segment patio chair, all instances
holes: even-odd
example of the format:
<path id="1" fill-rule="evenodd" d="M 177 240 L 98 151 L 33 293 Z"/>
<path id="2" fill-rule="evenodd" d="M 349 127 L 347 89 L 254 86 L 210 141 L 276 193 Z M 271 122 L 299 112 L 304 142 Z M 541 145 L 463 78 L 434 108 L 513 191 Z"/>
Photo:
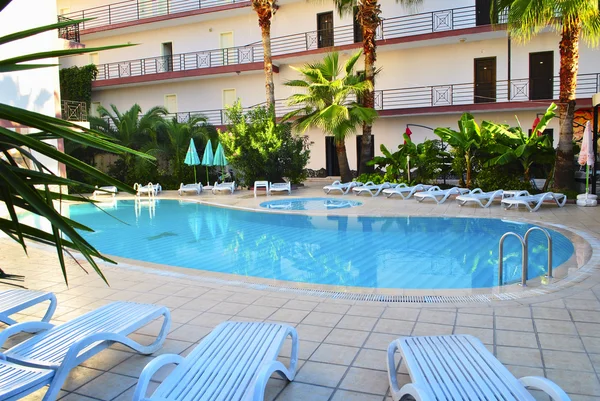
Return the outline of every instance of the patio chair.
<path id="1" fill-rule="evenodd" d="M 201 183 L 193 184 L 186 184 L 181 183 L 178 192 L 180 197 L 181 196 L 186 193 L 196 193 L 198 196 L 203 190 L 203 188 Z"/>
<path id="2" fill-rule="evenodd" d="M 552 201 L 559 207 L 563 207 L 567 201 L 567 197 L 561 193 L 546 192 L 544 193 L 533 195 L 518 195 L 508 198 L 503 199 L 501 203 L 505 208 L 507 210 L 514 206 L 517 209 L 519 205 L 523 205 L 528 208 L 530 212 L 535 212 L 540 208 L 545 201 Z"/>
<path id="3" fill-rule="evenodd" d="M 235 182 L 230 182 L 218 183 L 216 181 L 212 189 L 213 194 L 215 194 L 218 192 L 225 191 L 229 191 L 232 195 L 235 190 L 236 186 L 235 187 Z"/>
<path id="4" fill-rule="evenodd" d="M 385 194 L 389 198 L 395 195 L 400 195 L 404 199 L 408 199 L 412 196 L 417 192 L 426 191 L 434 187 L 432 185 L 418 184 L 413 186 L 403 186 L 399 185 L 394 188 L 388 188 L 383 190 L 382 193 Z"/>
<path id="5" fill-rule="evenodd" d="M 162 306 L 124 302 L 114 302 L 87 313 L 68 322 L 56 326 L 45 322 L 26 322 L 13 325 L 0 332 L 0 346 L 11 336 L 18 333 L 44 330 L 0 354 L 0 400 L 17 400 L 49 384 L 43 400 L 48 401 L 55 399 L 70 371 L 99 352 L 116 343 L 120 343 L 142 354 L 151 354 L 161 347 L 166 337 L 171 321 L 168 309 Z M 127 336 L 161 316 L 164 318 L 160 332 L 156 340 L 151 345 L 142 345 Z"/>
<path id="6" fill-rule="evenodd" d="M 116 186 L 100 186 L 102 187 L 95 186 L 96 189 L 92 194 L 93 199 L 96 199 L 97 196 L 102 195 L 109 195 L 113 197 L 115 197 L 118 192 L 118 190 Z"/>
<path id="7" fill-rule="evenodd" d="M 387 365 L 391 394 L 394 401 L 398 401 L 410 396 L 417 400 L 514 400 L 535 401 L 533 395 L 527 391 L 527 387 L 541 390 L 554 399 L 566 401 L 570 400 L 567 394 L 553 382 L 543 377 L 529 376 L 518 379 L 501 363 L 488 350 L 477 338 L 468 335 L 407 337 L 395 340 L 388 346 Z M 400 351 L 412 381 L 399 388 L 396 371 L 395 350 Z"/>
<path id="8" fill-rule="evenodd" d="M 295 375 L 298 359 L 298 339 L 296 330 L 291 326 L 280 324 L 252 322 L 225 322 L 218 326 L 196 346 L 194 350 L 185 358 L 179 355 L 161 355 L 149 363 L 142 372 L 133 396 L 133 401 L 150 400 L 170 401 L 168 400 L 186 401 L 211 400 L 215 399 L 232 401 L 243 400 L 263 401 L 266 384 L 272 374 L 276 372 L 283 378 L 292 381 Z M 177 365 L 151 395 L 146 394 L 153 375 L 162 367 L 171 364 Z M 289 335 L 292 341 L 290 364 L 288 368 L 277 359 L 284 341 Z"/>
<path id="9" fill-rule="evenodd" d="M 502 199 L 504 195 L 504 191 L 500 190 L 485 192 L 480 189 L 481 188 L 476 188 L 468 194 L 462 195 L 457 196 L 456 199 L 459 206 L 463 206 L 467 203 L 471 202 L 477 204 L 483 208 L 488 208 L 493 202 L 497 198 Z"/>
<path id="10" fill-rule="evenodd" d="M 405 186 L 406 188 L 406 184 L 392 184 L 388 182 L 385 182 L 381 184 L 374 184 L 371 180 L 363 185 L 352 188 L 353 193 L 358 196 L 364 193 L 369 193 L 372 197 L 376 197 L 380 194 L 382 190 L 389 188 L 393 188 Z"/>
<path id="11" fill-rule="evenodd" d="M 14 314 L 22 311 L 28 308 L 46 301 L 49 301 L 48 309 L 40 321 L 44 322 L 48 322 L 52 317 L 56 308 L 57 301 L 56 297 L 53 293 L 49 292 L 25 290 L 7 290 L 3 291 L 0 291 L 0 322 L 9 325 L 17 324 L 17 321 L 9 317 Z"/>
<path id="12" fill-rule="evenodd" d="M 326 194 L 328 194 L 332 191 L 339 191 L 344 195 L 349 194 L 347 193 L 355 187 L 361 186 L 364 184 L 361 182 L 354 181 L 343 183 L 342 184 L 339 180 L 335 180 L 332 184 L 324 186 L 323 189 Z"/>
<path id="13" fill-rule="evenodd" d="M 155 184 L 149 183 L 145 186 L 138 183 L 135 183 L 133 187 L 137 192 L 136 191 L 136 196 L 141 197 L 139 196 L 146 195 L 150 197 L 153 197 L 157 195 L 161 192 L 162 192 L 162 187 L 159 183 Z"/>
<path id="14" fill-rule="evenodd" d="M 437 204 L 441 204 L 445 202 L 450 196 L 457 195 L 462 195 L 470 193 L 470 189 L 454 187 L 449 189 L 443 190 L 436 186 L 431 188 L 427 191 L 415 193 L 414 197 L 419 203 L 426 199 L 433 199 Z"/>
<path id="15" fill-rule="evenodd" d="M 285 182 L 283 183 L 269 183 L 269 186 L 267 191 L 267 195 L 272 195 L 272 192 L 288 192 L 288 194 L 291 194 L 291 182 Z"/>

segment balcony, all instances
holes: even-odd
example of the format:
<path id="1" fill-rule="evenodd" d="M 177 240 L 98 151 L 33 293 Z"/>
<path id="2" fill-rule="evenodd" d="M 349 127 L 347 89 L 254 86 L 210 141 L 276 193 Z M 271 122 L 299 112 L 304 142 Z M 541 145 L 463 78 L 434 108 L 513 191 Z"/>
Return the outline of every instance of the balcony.
<path id="1" fill-rule="evenodd" d="M 495 86 L 495 98 L 477 96 L 475 85 L 471 83 L 441 85 L 375 90 L 375 109 L 379 111 L 381 116 L 392 116 L 426 114 L 445 112 L 449 113 L 482 110 L 491 111 L 508 109 L 540 108 L 542 103 L 546 108 L 552 99 L 530 99 L 530 80 L 526 78 L 507 81 L 496 81 Z M 600 73 L 582 74 L 578 75 L 577 99 L 586 99 L 591 98 L 593 94 L 600 92 Z M 181 122 L 185 122 L 193 115 L 201 115 L 207 118 L 209 123 L 219 126 L 227 124 L 225 110 L 216 109 L 200 111 L 182 112 L 172 114 Z M 286 99 L 277 99 L 275 106 L 278 119 L 294 109 L 286 104 Z M 555 76 L 553 84 L 553 99 L 558 99 L 559 87 L 559 78 Z M 243 109 L 247 111 L 263 103 Z"/>
<path id="2" fill-rule="evenodd" d="M 86 21 L 81 23 L 81 30 L 103 30 L 102 28 L 110 29 L 133 25 L 137 23 L 181 17 L 211 11 L 219 11 L 223 9 L 237 8 L 251 5 L 248 0 L 164 0 L 160 1 L 150 0 L 130 0 L 78 11 L 69 13 L 61 16 L 72 19 L 83 19 L 92 18 L 93 20 Z"/>
<path id="3" fill-rule="evenodd" d="M 63 100 L 61 103 L 61 111 L 62 119 L 68 121 L 75 121 L 80 122 L 87 121 L 87 106 L 85 102 L 71 101 L 67 100 Z"/>
<path id="4" fill-rule="evenodd" d="M 65 40 L 78 43 L 81 43 L 80 39 L 80 35 L 79 24 L 75 24 L 60 28 L 59 27 L 58 33 L 58 37 Z M 58 22 L 72 21 L 72 19 L 60 16 L 58 16 Z"/>

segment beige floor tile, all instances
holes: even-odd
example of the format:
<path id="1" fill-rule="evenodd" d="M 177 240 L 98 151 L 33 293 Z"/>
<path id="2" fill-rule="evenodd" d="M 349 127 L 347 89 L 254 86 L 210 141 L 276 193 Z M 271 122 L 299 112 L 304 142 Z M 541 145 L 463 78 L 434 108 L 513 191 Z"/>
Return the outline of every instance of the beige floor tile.
<path id="1" fill-rule="evenodd" d="M 496 330 L 496 344 L 503 346 L 523 347 L 532 348 L 538 348 L 538 342 L 535 334 L 524 332 L 514 331 Z"/>
<path id="2" fill-rule="evenodd" d="M 265 401 L 273 401 L 281 392 L 288 384 L 288 382 L 283 380 L 278 380 L 270 379 L 267 383 L 265 390 L 265 398 L 264 396 Z M 266 306 L 272 306 L 271 304 Z"/>
<path id="3" fill-rule="evenodd" d="M 364 346 L 363 347 L 365 348 L 381 350 L 386 350 L 391 342 L 399 338 L 399 336 L 389 334 L 377 333 L 371 333 Z"/>
<path id="4" fill-rule="evenodd" d="M 300 400 L 321 401 L 328 401 L 334 390 L 329 388 L 317 386 L 302 383 L 290 382 L 285 388 L 276 401 L 296 401 Z"/>
<path id="5" fill-rule="evenodd" d="M 313 311 L 308 314 L 304 319 L 302 323 L 320 326 L 331 327 L 335 327 L 342 317 L 342 315 L 332 313 L 318 312 Z"/>
<path id="6" fill-rule="evenodd" d="M 298 324 L 296 328 L 299 338 L 306 340 L 312 341 L 323 342 L 324 340 L 329 334 L 333 329 L 326 327 L 309 325 L 305 324 Z"/>
<path id="7" fill-rule="evenodd" d="M 471 327 L 466 327 L 456 326 L 453 334 L 466 334 L 474 336 L 478 338 L 481 342 L 485 344 L 489 344 L 494 345 L 494 331 L 491 329 L 487 329 Z"/>
<path id="8" fill-rule="evenodd" d="M 341 389 L 365 392 L 366 393 L 381 395 L 385 395 L 389 387 L 387 373 L 382 371 L 375 371 L 366 369 L 351 367 L 340 386 Z"/>
<path id="9" fill-rule="evenodd" d="M 116 397 L 120 394 L 136 384 L 137 380 L 134 378 L 107 372 L 94 379 L 77 390 L 77 394 L 97 398 L 103 400 L 110 400 Z"/>
<path id="10" fill-rule="evenodd" d="M 385 308 L 381 306 L 370 306 L 354 305 L 348 310 L 347 314 L 350 315 L 360 316 L 367 317 L 373 317 L 377 318 L 381 316 Z"/>
<path id="11" fill-rule="evenodd" d="M 353 366 L 363 368 L 378 370 L 386 370 L 387 351 L 365 349 L 361 349 L 356 359 L 353 364 Z"/>
<path id="12" fill-rule="evenodd" d="M 331 313 L 344 314 L 349 310 L 351 305 L 323 302 L 318 305 L 313 311 Z"/>
<path id="13" fill-rule="evenodd" d="M 225 299 L 229 302 L 243 303 L 249 305 L 253 303 L 258 299 L 262 296 L 261 295 L 249 294 L 250 293 L 241 292 L 237 292 L 230 296 Z"/>
<path id="14" fill-rule="evenodd" d="M 331 387 L 335 387 L 338 385 L 347 369 L 347 367 L 322 363 L 307 361 L 302 367 L 298 373 L 295 380 L 300 382 Z"/>
<path id="15" fill-rule="evenodd" d="M 578 336 L 566 335 L 555 334 L 539 333 L 538 338 L 542 349 L 581 352 L 585 351 L 583 344 L 581 340 Z"/>
<path id="16" fill-rule="evenodd" d="M 197 317 L 191 320 L 188 324 L 198 326 L 213 328 L 222 323 L 229 320 L 236 320 L 233 316 L 229 314 L 222 314 L 209 312 L 205 312 Z"/>
<path id="17" fill-rule="evenodd" d="M 533 332 L 533 323 L 532 319 L 526 318 L 495 316 L 496 324 L 496 329 L 503 330 L 520 331 Z"/>
<path id="18" fill-rule="evenodd" d="M 182 324 L 187 323 L 200 315 L 203 312 L 183 309 L 171 309 L 171 317 L 173 322 Z"/>
<path id="19" fill-rule="evenodd" d="M 597 396 L 600 392 L 600 383 L 595 373 L 589 372 L 577 372 L 575 375 L 573 371 L 566 370 L 546 369 L 547 378 L 553 381 L 565 391 L 569 393 L 574 393 L 584 395 L 588 395 Z"/>
<path id="20" fill-rule="evenodd" d="M 358 330 L 371 331 L 377 322 L 377 318 L 357 316 L 344 315 L 338 323 L 336 327 L 345 329 Z"/>
<path id="21" fill-rule="evenodd" d="M 289 299 L 282 298 L 263 296 L 256 300 L 253 304 L 256 305 L 266 306 L 277 307 L 281 307 L 287 303 Z"/>
<path id="22" fill-rule="evenodd" d="M 282 307 L 289 309 L 294 309 L 298 310 L 311 311 L 319 304 L 318 302 L 314 302 L 297 300 L 290 300 Z"/>
<path id="23" fill-rule="evenodd" d="M 235 315 L 244 309 L 249 305 L 243 304 L 224 301 L 217 304 L 208 310 L 208 312 L 213 313 L 231 315 Z"/>
<path id="24" fill-rule="evenodd" d="M 383 312 L 382 318 L 388 319 L 392 319 L 410 321 L 416 321 L 421 309 L 413 308 L 388 308 Z"/>
<path id="25" fill-rule="evenodd" d="M 456 315 L 455 311 L 444 311 L 428 310 L 424 309 L 421 313 L 418 318 L 418 323 L 431 323 L 449 325 L 455 325 Z"/>
<path id="26" fill-rule="evenodd" d="M 453 330 L 453 326 L 437 324 L 424 323 L 420 322 L 417 322 L 411 335 L 416 336 L 424 336 L 443 335 L 447 335 L 452 334 Z"/>
<path id="27" fill-rule="evenodd" d="M 334 328 L 329 334 L 324 341 L 325 343 L 358 347 L 362 346 L 367 338 L 369 333 L 365 331 L 351 330 Z"/>
<path id="28" fill-rule="evenodd" d="M 330 401 L 381 401 L 381 395 L 374 395 L 355 392 L 343 390 L 337 390 L 333 397 Z"/>
<path id="29" fill-rule="evenodd" d="M 584 371 L 594 371 L 593 367 L 586 353 L 549 350 L 543 350 L 542 353 L 546 368 L 567 370 Z"/>
<path id="30" fill-rule="evenodd" d="M 168 337 L 170 339 L 182 341 L 197 342 L 209 333 L 213 329 L 210 327 L 197 326 L 195 325 L 187 324 L 180 327 L 169 334 Z"/>
<path id="31" fill-rule="evenodd" d="M 572 309 L 578 309 L 592 311 L 596 311 L 600 310 L 600 303 L 598 300 L 576 299 L 565 299 L 565 304 L 567 308 Z"/>
<path id="32" fill-rule="evenodd" d="M 575 322 L 575 325 L 579 334 L 579 335 L 584 336 L 600 337 L 600 324 L 591 323 Z"/>
<path id="33" fill-rule="evenodd" d="M 570 321 L 562 321 L 542 319 L 535 319 L 535 328 L 538 333 L 551 333 L 555 334 L 576 335 L 577 333 L 574 323 Z"/>
<path id="34" fill-rule="evenodd" d="M 307 360 L 315 351 L 319 347 L 320 343 L 319 342 L 305 341 L 299 338 L 299 349 L 298 353 L 299 359 Z M 291 355 L 291 341 L 286 340 L 283 345 L 281 350 L 280 355 L 288 357 Z"/>
<path id="35" fill-rule="evenodd" d="M 373 331 L 378 332 L 405 336 L 410 335 L 413 330 L 415 323 L 414 322 L 398 320 L 388 319 L 379 319 Z"/>
<path id="36" fill-rule="evenodd" d="M 221 301 L 207 298 L 206 299 L 204 295 L 192 300 L 187 303 L 180 306 L 179 309 L 183 309 L 188 310 L 203 312 L 207 311 L 219 303 Z"/>
<path id="37" fill-rule="evenodd" d="M 295 323 L 299 323 L 303 321 L 309 313 L 308 311 L 296 310 L 282 308 L 273 313 L 269 318 L 270 321 L 282 322 Z"/>
<path id="38" fill-rule="evenodd" d="M 559 308 L 534 307 L 533 307 L 532 309 L 533 317 L 536 318 L 550 319 L 571 321 L 571 317 L 567 309 Z"/>
<path id="39" fill-rule="evenodd" d="M 573 317 L 573 321 L 579 322 L 596 323 L 600 323 L 600 312 L 591 311 L 587 310 L 571 310 L 571 313 Z"/>
<path id="40" fill-rule="evenodd" d="M 587 351 L 587 352 L 592 353 L 600 354 L 600 337 L 581 337 L 581 341 L 582 340 Z"/>
<path id="41" fill-rule="evenodd" d="M 73 391 L 97 377 L 103 373 L 103 371 L 95 369 L 91 369 L 83 366 L 79 366 L 71 370 L 69 374 L 67 379 L 62 387 L 63 390 L 68 391 Z"/>
<path id="42" fill-rule="evenodd" d="M 131 352 L 126 352 L 118 350 L 110 349 L 106 349 L 87 360 L 82 363 L 81 366 L 94 369 L 100 370 L 107 371 L 127 359 L 133 355 Z"/>
<path id="43" fill-rule="evenodd" d="M 456 321 L 457 326 L 471 327 L 482 328 L 493 328 L 494 321 L 494 317 L 490 315 L 480 315 L 474 314 L 458 313 Z"/>
<path id="44" fill-rule="evenodd" d="M 496 317 L 502 316 L 503 317 L 510 317 L 527 318 L 531 318 L 531 312 L 529 307 L 495 307 L 494 312 Z"/>
<path id="45" fill-rule="evenodd" d="M 514 347 L 496 346 L 496 356 L 503 364 L 507 364 L 520 366 L 543 367 L 540 352 L 538 349 Z"/>
<path id="46" fill-rule="evenodd" d="M 352 347 L 330 344 L 321 344 L 309 359 L 313 361 L 327 363 L 342 365 L 350 365 L 360 349 L 356 347 Z"/>
<path id="47" fill-rule="evenodd" d="M 237 314 L 237 316 L 247 317 L 257 319 L 263 320 L 268 318 L 276 312 L 277 308 L 273 307 L 256 305 L 249 305 L 244 309 Z"/>

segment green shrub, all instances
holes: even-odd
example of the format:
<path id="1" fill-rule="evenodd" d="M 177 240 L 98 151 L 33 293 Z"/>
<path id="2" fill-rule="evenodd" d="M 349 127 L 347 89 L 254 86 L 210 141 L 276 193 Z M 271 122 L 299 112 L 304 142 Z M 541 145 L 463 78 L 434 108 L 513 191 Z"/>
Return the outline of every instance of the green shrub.
<path id="1" fill-rule="evenodd" d="M 92 82 L 96 77 L 98 72 L 97 67 L 92 64 L 81 67 L 76 66 L 62 69 L 59 71 L 60 87 L 61 99 L 73 101 L 85 102 L 89 110 L 91 104 Z"/>
<path id="2" fill-rule="evenodd" d="M 478 187 L 485 191 L 492 191 L 500 189 L 509 190 L 524 190 L 531 191 L 532 189 L 531 183 L 522 181 L 522 175 L 511 169 L 498 168 L 499 166 L 494 167 L 489 167 L 481 169 L 477 174 L 476 183 L 477 187 Z"/>
<path id="3" fill-rule="evenodd" d="M 361 174 L 361 175 L 357 177 L 356 181 L 364 183 L 371 181 L 375 184 L 381 184 L 385 182 L 385 176 L 384 174 L 379 172 L 374 172 L 376 173 L 365 174 Z"/>

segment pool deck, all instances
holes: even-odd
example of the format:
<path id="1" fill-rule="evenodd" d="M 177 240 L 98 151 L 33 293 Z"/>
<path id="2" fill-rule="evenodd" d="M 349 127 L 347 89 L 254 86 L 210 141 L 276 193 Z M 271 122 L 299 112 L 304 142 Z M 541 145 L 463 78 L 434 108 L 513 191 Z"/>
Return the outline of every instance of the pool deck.
<path id="1" fill-rule="evenodd" d="M 535 291 L 508 301 L 444 303 L 369 302 L 321 297 L 298 292 L 254 288 L 182 273 L 186 269 L 158 269 L 129 261 L 124 267 L 103 266 L 110 288 L 94 272 L 87 275 L 72 261 L 68 261 L 69 287 L 65 285 L 53 250 L 32 246 L 27 257 L 20 247 L 6 239 L 0 239 L 0 266 L 8 273 L 26 275 L 24 287 L 56 292 L 59 303 L 53 319 L 57 322 L 66 321 L 108 302 L 122 300 L 163 304 L 172 310 L 173 324 L 164 347 L 155 354 L 170 353 L 187 354 L 216 325 L 227 320 L 287 322 L 297 328 L 300 340 L 300 363 L 296 379 L 290 384 L 276 378 L 269 382 L 266 400 L 390 401 L 385 361 L 386 347 L 395 338 L 408 335 L 471 334 L 479 338 L 517 377 L 529 375 L 545 376 L 557 383 L 575 400 L 600 400 L 600 258 L 600 208 L 582 208 L 569 204 L 562 209 L 546 204 L 538 212 L 530 213 L 523 209 L 506 211 L 498 205 L 485 209 L 473 206 L 460 207 L 452 199 L 441 205 L 409 199 L 346 195 L 349 199 L 362 201 L 363 205 L 356 208 L 309 212 L 315 214 L 391 216 L 464 216 L 506 218 L 553 226 L 565 226 L 589 243 L 585 256 L 575 264 L 584 265 L 584 272 L 572 272 L 576 280 L 558 281 L 552 291 Z M 140 371 L 152 358 L 136 354 L 116 345 L 97 355 L 73 371 L 59 396 L 60 400 L 130 400 Z M 213 195 L 208 191 L 198 196 L 184 196 L 190 200 L 253 209 L 266 199 L 264 194 L 254 198 L 251 192 L 243 190 L 230 195 Z M 321 197 L 324 182 L 312 181 L 305 187 L 292 192 L 292 197 Z M 138 340 L 150 342 L 158 327 L 153 323 L 135 335 Z M 39 319 L 43 314 L 43 307 L 33 307 L 17 318 L 22 320 Z M 166 191 L 156 199 L 181 199 L 175 191 Z M 400 384 L 410 381 L 403 365 L 398 371 Z M 45 390 L 41 390 L 24 399 L 40 400 Z M 161 380 L 167 371 L 160 370 L 155 378 Z M 270 199 L 285 199 L 289 195 L 275 195 Z M 548 400 L 543 395 L 533 392 L 538 400 Z M 289 355 L 289 346 L 284 346 L 283 356 Z"/>

